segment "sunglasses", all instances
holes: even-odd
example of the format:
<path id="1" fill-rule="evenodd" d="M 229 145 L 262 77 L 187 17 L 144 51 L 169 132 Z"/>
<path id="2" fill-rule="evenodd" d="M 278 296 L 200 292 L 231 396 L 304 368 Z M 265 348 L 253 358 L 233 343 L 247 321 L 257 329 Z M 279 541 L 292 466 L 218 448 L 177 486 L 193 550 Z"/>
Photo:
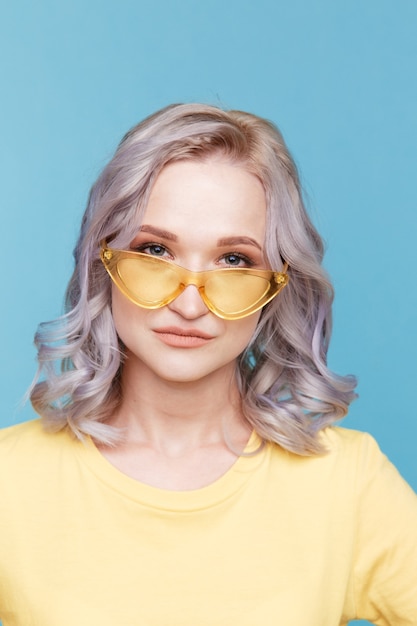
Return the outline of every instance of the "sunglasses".
<path id="1" fill-rule="evenodd" d="M 228 320 L 240 319 L 255 313 L 273 299 L 289 281 L 287 273 L 288 263 L 284 265 L 283 272 L 245 268 L 226 268 L 195 272 L 186 269 L 168 260 L 138 252 L 112 249 L 103 240 L 100 257 L 112 280 L 122 293 L 135 304 L 146 309 L 155 309 L 168 305 L 190 285 L 194 285 L 209 310 L 219 317 Z"/>

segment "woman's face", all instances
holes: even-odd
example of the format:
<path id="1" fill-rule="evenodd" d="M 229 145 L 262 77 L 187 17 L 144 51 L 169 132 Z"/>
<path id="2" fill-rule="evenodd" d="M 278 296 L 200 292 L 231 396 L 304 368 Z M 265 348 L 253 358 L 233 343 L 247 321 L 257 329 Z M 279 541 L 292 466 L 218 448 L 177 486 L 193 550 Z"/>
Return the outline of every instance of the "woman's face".
<path id="1" fill-rule="evenodd" d="M 230 267 L 266 268 L 262 244 L 265 238 L 266 204 L 265 195 L 261 182 L 241 166 L 232 164 L 220 158 L 212 158 L 203 162 L 184 161 L 172 163 L 163 169 L 152 190 L 141 229 L 131 243 L 131 249 L 166 259 L 193 271 Z M 249 343 L 259 319 L 260 311 L 242 319 L 230 321 L 221 319 L 208 310 L 195 286 L 190 285 L 169 305 L 153 310 L 144 309 L 132 303 L 113 285 L 112 308 L 117 332 L 126 348 L 125 368 L 135 368 L 140 375 L 148 374 L 166 380 L 181 382 L 195 381 L 214 374 L 227 374 L 234 370 L 236 359 Z"/>

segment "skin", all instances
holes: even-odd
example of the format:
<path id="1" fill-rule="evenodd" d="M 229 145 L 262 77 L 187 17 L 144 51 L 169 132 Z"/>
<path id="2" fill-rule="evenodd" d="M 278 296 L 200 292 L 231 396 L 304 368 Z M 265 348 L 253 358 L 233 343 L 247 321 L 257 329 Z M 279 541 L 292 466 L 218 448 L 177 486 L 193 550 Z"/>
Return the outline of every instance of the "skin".
<path id="1" fill-rule="evenodd" d="M 260 316 L 260 312 L 239 320 L 222 320 L 208 310 L 195 286 L 189 285 L 170 305 L 154 310 L 147 310 L 132 303 L 114 286 L 112 294 L 112 309 L 117 332 L 126 347 L 126 358 L 122 374 L 122 404 L 112 423 L 125 429 L 125 442 L 112 448 L 100 447 L 100 451 L 110 462 L 127 475 L 156 487 L 178 490 L 196 489 L 212 482 L 230 468 L 237 457 L 224 442 L 224 431 L 236 452 L 243 450 L 251 432 L 243 417 L 234 374 L 237 358 L 249 343 Z M 240 165 L 216 158 L 198 162 L 183 161 L 168 165 L 159 175 L 151 193 L 141 229 L 131 244 L 132 249 L 161 257 L 194 271 L 229 267 L 266 268 L 263 251 L 265 235 L 266 203 L 263 187 L 259 180 Z"/>

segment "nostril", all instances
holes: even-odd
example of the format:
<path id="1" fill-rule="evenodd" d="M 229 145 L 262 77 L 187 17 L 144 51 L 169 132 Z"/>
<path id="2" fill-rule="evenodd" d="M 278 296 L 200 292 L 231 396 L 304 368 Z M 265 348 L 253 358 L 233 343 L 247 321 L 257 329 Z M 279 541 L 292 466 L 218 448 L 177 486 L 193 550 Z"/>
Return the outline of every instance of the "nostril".
<path id="1" fill-rule="evenodd" d="M 209 310 L 202 298 L 202 296 L 198 287 L 194 285 L 188 285 L 183 290 L 168 306 L 172 310 L 179 314 L 185 318 L 189 319 L 198 317 L 207 313 Z"/>

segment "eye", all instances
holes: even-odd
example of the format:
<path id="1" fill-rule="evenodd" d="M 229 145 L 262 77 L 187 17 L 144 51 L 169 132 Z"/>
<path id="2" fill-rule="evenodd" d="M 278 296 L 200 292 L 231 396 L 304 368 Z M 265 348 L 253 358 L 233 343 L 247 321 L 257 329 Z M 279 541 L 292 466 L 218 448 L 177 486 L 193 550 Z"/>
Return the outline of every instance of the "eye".
<path id="1" fill-rule="evenodd" d="M 135 246 L 135 251 L 150 255 L 159 257 L 163 257 L 169 254 L 166 248 L 162 244 L 154 243 L 147 242 L 136 247 Z"/>
<path id="2" fill-rule="evenodd" d="M 233 267 L 250 267 L 254 265 L 254 262 L 247 256 L 240 253 L 228 253 L 222 257 L 222 259 L 226 265 Z"/>

